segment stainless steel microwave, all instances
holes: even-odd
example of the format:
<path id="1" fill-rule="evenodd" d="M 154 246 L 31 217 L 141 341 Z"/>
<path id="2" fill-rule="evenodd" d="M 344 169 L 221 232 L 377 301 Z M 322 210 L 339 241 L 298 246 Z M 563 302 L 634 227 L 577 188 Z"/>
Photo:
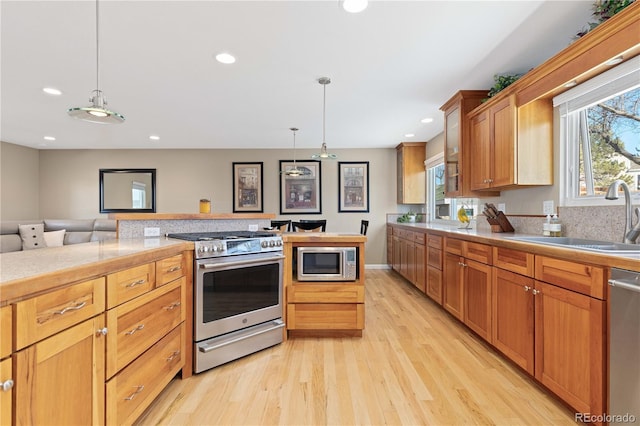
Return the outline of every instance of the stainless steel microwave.
<path id="1" fill-rule="evenodd" d="M 357 268 L 358 264 L 356 247 L 297 247 L 297 277 L 298 281 L 355 281 L 357 276 Z"/>

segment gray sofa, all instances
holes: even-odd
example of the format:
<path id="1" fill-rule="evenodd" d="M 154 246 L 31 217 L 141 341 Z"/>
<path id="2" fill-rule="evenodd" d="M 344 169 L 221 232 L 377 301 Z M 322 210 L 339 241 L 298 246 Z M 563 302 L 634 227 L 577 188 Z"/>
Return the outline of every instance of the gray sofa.
<path id="1" fill-rule="evenodd" d="M 22 241 L 18 225 L 44 224 L 44 232 L 65 230 L 63 244 L 65 245 L 112 239 L 116 239 L 116 221 L 109 219 L 45 219 L 43 220 L 12 220 L 0 222 L 0 253 L 18 251 L 22 251 Z"/>

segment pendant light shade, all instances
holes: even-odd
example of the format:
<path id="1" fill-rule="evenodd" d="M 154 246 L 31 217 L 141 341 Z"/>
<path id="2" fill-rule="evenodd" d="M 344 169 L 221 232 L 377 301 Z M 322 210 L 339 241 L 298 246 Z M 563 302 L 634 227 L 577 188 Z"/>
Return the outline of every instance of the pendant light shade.
<path id="1" fill-rule="evenodd" d="M 322 143 L 320 153 L 312 155 L 311 159 L 317 159 L 321 160 L 328 159 L 337 159 L 337 154 L 332 154 L 327 151 L 327 147 L 325 139 L 325 126 L 326 116 L 325 112 L 326 108 L 326 85 L 330 84 L 331 82 L 330 78 L 326 77 L 321 77 L 318 81 L 323 87 L 323 130 Z"/>
<path id="2" fill-rule="evenodd" d="M 125 117 L 117 112 L 108 109 L 106 99 L 99 87 L 99 0 L 96 0 L 96 89 L 92 91 L 90 99 L 91 105 L 84 107 L 73 107 L 68 109 L 67 112 L 71 117 L 85 121 L 103 124 L 115 124 L 125 122 Z"/>
<path id="3" fill-rule="evenodd" d="M 293 133 L 293 145 L 294 149 L 293 154 L 293 168 L 291 168 L 282 172 L 281 173 L 287 176 L 293 177 L 297 177 L 309 174 L 308 168 L 302 169 L 297 167 L 296 162 L 296 132 L 300 129 L 296 128 L 289 128 Z"/>

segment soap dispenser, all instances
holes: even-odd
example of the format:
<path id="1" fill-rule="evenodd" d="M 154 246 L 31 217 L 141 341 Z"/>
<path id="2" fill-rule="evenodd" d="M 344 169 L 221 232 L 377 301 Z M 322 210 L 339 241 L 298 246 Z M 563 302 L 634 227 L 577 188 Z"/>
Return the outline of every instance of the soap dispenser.
<path id="1" fill-rule="evenodd" d="M 551 217 L 550 228 L 550 232 L 551 236 L 556 237 L 560 237 L 562 234 L 562 226 L 557 214 L 554 214 L 552 218 Z"/>
<path id="2" fill-rule="evenodd" d="M 550 233 L 551 227 L 550 229 L 551 223 L 551 215 L 547 213 L 545 222 L 543 224 L 543 236 L 551 236 L 551 231 Z"/>

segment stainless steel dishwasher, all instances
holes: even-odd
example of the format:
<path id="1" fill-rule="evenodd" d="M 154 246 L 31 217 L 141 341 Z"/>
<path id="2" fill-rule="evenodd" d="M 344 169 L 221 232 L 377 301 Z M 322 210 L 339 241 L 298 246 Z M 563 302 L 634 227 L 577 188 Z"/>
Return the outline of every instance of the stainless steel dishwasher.
<path id="1" fill-rule="evenodd" d="M 610 283 L 610 320 L 609 324 L 610 348 L 609 366 L 610 374 L 609 384 L 610 416 L 610 424 L 640 424 L 640 273 L 612 268 Z"/>

